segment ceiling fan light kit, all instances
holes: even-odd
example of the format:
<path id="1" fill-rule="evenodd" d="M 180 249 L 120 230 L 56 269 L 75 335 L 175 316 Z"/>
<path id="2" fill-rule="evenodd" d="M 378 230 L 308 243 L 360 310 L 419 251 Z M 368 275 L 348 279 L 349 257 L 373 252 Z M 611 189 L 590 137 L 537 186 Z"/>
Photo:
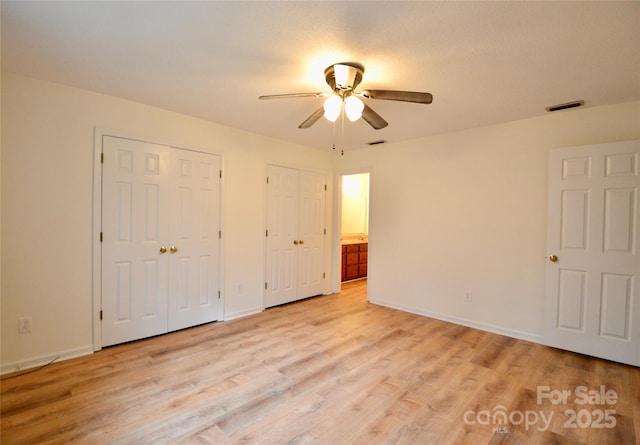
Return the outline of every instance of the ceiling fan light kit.
<path id="1" fill-rule="evenodd" d="M 340 114 L 342 107 L 342 102 L 341 97 L 332 95 L 333 96 L 328 97 L 324 103 L 323 107 L 324 111 L 324 117 L 331 122 L 335 122 Z"/>
<path id="2" fill-rule="evenodd" d="M 330 122 L 335 122 L 341 113 L 343 108 L 349 120 L 353 122 L 361 117 L 372 127 L 377 130 L 384 128 L 389 124 L 381 116 L 363 102 L 361 98 L 399 101 L 426 104 L 430 104 L 433 99 L 431 93 L 421 92 L 386 90 L 364 90 L 357 94 L 355 90 L 362 80 L 364 72 L 364 66 L 354 62 L 342 62 L 327 67 L 324 72 L 326 82 L 332 88 L 332 93 L 302 93 L 267 95 L 259 96 L 260 100 L 268 99 L 302 97 L 328 97 L 321 107 L 300 124 L 298 128 L 310 128 L 323 114 Z"/>
<path id="3" fill-rule="evenodd" d="M 352 122 L 354 122 L 360 118 L 364 109 L 364 103 L 358 98 L 354 96 L 348 96 L 344 101 L 345 112 L 348 118 Z"/>

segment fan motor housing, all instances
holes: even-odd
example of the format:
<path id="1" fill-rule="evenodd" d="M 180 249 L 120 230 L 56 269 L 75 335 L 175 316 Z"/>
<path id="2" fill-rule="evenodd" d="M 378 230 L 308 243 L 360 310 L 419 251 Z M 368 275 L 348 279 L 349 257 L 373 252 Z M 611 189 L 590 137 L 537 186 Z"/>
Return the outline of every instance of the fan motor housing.
<path id="1" fill-rule="evenodd" d="M 353 92 L 362 80 L 364 70 L 364 66 L 355 62 L 344 62 L 332 65 L 326 68 L 324 73 L 327 84 L 332 88 L 332 90 L 339 94 L 347 92 Z M 340 75 L 345 77 L 342 84 L 337 82 L 336 77 L 336 71 L 342 72 Z"/>

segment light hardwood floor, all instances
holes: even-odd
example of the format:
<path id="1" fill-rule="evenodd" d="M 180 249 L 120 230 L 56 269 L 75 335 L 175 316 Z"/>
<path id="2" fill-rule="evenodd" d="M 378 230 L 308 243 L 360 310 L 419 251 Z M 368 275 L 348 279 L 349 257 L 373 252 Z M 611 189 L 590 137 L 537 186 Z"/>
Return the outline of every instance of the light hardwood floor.
<path id="1" fill-rule="evenodd" d="M 53 364 L 30 374 L 1 381 L 2 444 L 84 443 L 89 444 L 311 444 L 635 444 L 640 440 L 640 369 L 587 357 L 366 303 L 365 282 L 346 283 L 341 294 L 314 298 L 274 308 L 239 320 L 204 325 L 163 336 L 108 348 L 93 355 Z M 580 405 L 575 390 L 580 387 L 595 391 L 616 391 L 617 403 Z M 537 400 L 545 385 L 551 390 L 570 391 L 565 404 L 558 398 Z M 572 423 L 570 410 L 575 410 L 576 416 Z"/>

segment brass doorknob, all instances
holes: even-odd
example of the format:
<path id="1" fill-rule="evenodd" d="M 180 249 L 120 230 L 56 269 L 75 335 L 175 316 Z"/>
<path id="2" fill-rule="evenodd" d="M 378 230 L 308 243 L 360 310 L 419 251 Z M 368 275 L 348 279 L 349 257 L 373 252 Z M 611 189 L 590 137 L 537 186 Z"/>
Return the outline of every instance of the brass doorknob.
<path id="1" fill-rule="evenodd" d="M 556 262 L 558 261 L 558 257 L 555 255 L 551 255 L 550 254 L 549 259 L 552 262 Z"/>
<path id="2" fill-rule="evenodd" d="M 294 245 L 298 245 L 298 240 L 294 240 L 293 243 Z"/>
<path id="3" fill-rule="evenodd" d="M 167 250 L 166 247 L 162 246 L 161 248 L 160 246 L 159 252 L 162 254 L 166 253 Z"/>
<path id="4" fill-rule="evenodd" d="M 170 248 L 171 253 L 173 253 L 177 252 L 178 249 L 176 248 L 178 247 L 172 246 Z"/>
<path id="5" fill-rule="evenodd" d="M 302 244 L 300 245 L 304 244 L 304 241 L 303 240 L 299 240 L 299 244 Z"/>

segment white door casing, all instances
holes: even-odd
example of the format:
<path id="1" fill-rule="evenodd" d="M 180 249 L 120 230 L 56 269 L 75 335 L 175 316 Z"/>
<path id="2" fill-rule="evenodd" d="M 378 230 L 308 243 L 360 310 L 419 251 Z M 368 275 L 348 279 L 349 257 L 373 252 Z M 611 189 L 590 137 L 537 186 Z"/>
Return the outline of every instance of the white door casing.
<path id="1" fill-rule="evenodd" d="M 637 241 L 640 225 L 638 216 L 640 179 L 638 168 L 640 152 L 640 140 L 554 150 L 550 153 L 549 170 L 548 231 L 548 255 L 546 275 L 545 321 L 545 342 L 551 346 L 638 366 L 640 362 L 640 264 Z"/>
<path id="2" fill-rule="evenodd" d="M 220 165 L 219 156 L 118 137 L 104 136 L 102 146 L 104 157 L 102 180 L 102 278 L 101 295 L 102 319 L 101 345 L 105 346 L 160 334 L 198 324 L 217 320 L 219 283 Z"/>
<path id="3" fill-rule="evenodd" d="M 271 165 L 267 165 L 267 202 L 266 257 L 265 263 L 266 274 L 265 307 L 270 307 L 323 293 L 324 268 L 326 179 L 324 174 Z"/>

